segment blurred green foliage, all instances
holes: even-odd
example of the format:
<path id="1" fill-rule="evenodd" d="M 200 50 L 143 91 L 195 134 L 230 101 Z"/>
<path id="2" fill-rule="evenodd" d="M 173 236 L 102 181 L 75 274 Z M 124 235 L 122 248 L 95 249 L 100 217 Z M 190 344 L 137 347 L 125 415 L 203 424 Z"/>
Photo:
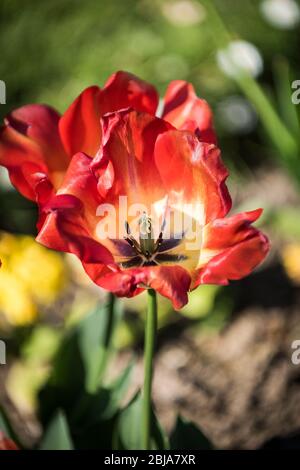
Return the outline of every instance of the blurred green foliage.
<path id="1" fill-rule="evenodd" d="M 253 176 L 252 169 L 254 165 L 274 164 L 276 153 L 276 141 L 284 153 L 276 161 L 287 165 L 291 173 L 299 174 L 299 154 L 285 161 L 285 144 L 279 129 L 281 125 L 294 137 L 299 135 L 297 107 L 291 104 L 291 80 L 300 76 L 299 49 L 300 25 L 287 30 L 274 27 L 261 15 L 262 0 L 181 0 L 50 0 L 43 2 L 32 0 L 0 0 L 0 32 L 1 46 L 0 79 L 5 81 L 7 89 L 7 105 L 0 105 L 0 119 L 12 109 L 31 102 L 42 102 L 50 104 L 62 112 L 86 86 L 93 84 L 103 85 L 110 74 L 119 69 L 129 70 L 156 85 L 162 97 L 169 80 L 186 79 L 193 83 L 199 96 L 206 98 L 213 108 L 217 133 L 223 156 L 233 176 L 229 181 L 244 178 L 249 181 Z M 243 39 L 256 46 L 263 60 L 263 70 L 257 81 L 266 90 L 263 95 L 255 80 L 234 80 L 222 72 L 217 63 L 216 54 L 219 47 L 225 47 L 227 39 Z M 0 181 L 0 227 L 13 232 L 35 233 L 36 206 L 6 186 Z M 218 288 L 206 286 L 191 295 L 190 303 L 182 313 L 188 318 L 201 319 L 201 323 L 222 325 L 232 307 L 221 309 L 216 307 Z M 224 106 L 233 98 L 244 93 L 269 126 L 275 141 L 275 147 L 262 135 L 262 127 L 255 118 L 248 129 L 230 127 L 231 115 L 224 113 Z M 142 334 L 143 300 L 139 297 L 126 304 L 127 309 L 141 312 L 141 316 L 130 316 L 121 324 L 115 340 L 119 347 L 133 344 Z M 299 232 L 295 209 L 287 210 L 269 211 L 266 222 L 284 236 Z M 172 313 L 168 304 L 161 306 L 160 327 L 172 321 Z M 248 201 L 245 207 L 266 206 L 266 201 Z M 273 107 L 274 113 L 268 108 L 267 99 Z M 213 309 L 215 316 L 209 315 Z"/>
<path id="2" fill-rule="evenodd" d="M 220 73 L 214 58 L 215 45 L 210 39 L 212 22 L 203 14 L 195 24 L 181 24 L 173 18 L 168 9 L 173 2 L 169 0 L 85 0 L 49 0 L 42 2 L 35 0 L 23 0 L 21 8 L 19 0 L 2 0 L 0 7 L 0 23 L 1 51 L 0 77 L 7 83 L 7 105 L 1 106 L 0 111 L 2 116 L 10 109 L 29 102 L 47 102 L 62 111 L 85 87 L 93 83 L 102 84 L 111 73 L 119 69 L 126 69 L 154 83 L 162 93 L 168 81 L 175 79 L 187 79 L 194 83 L 199 93 L 214 104 L 224 95 L 234 90 L 234 85 Z M 228 28 L 236 36 L 252 42 L 260 49 L 265 61 L 265 70 L 263 78 L 271 83 L 270 73 L 274 56 L 282 55 L 287 58 L 297 75 L 299 68 L 298 54 L 299 30 L 283 31 L 274 28 L 265 22 L 259 11 L 260 0 L 239 2 L 232 0 L 214 2 Z"/>
<path id="3" fill-rule="evenodd" d="M 194 9 L 194 15 L 174 15 L 173 7 L 179 0 L 48 0 L 43 2 L 36 0 L 0 0 L 0 36 L 1 46 L 0 79 L 5 81 L 7 89 L 7 104 L 0 106 L 0 120 L 11 110 L 28 103 L 40 102 L 50 104 L 62 112 L 84 88 L 92 84 L 103 85 L 110 74 L 120 69 L 127 70 L 155 84 L 162 96 L 169 81 L 182 78 L 193 83 L 199 96 L 206 98 L 213 108 L 217 133 L 224 158 L 237 179 L 244 174 L 248 179 L 253 175 L 249 169 L 256 165 L 274 164 L 276 159 L 299 177 L 299 112 L 300 106 L 291 106 L 291 81 L 300 77 L 299 49 L 300 27 L 280 31 L 265 21 L 260 11 L 261 0 L 186 0 Z M 28 372 L 30 364 L 37 370 L 37 364 L 31 359 L 37 356 L 46 363 L 53 361 L 51 370 L 41 368 L 43 389 L 40 395 L 40 415 L 46 431 L 41 444 L 43 448 L 57 448 L 56 436 L 60 436 L 59 443 L 64 448 L 106 447 L 114 438 L 118 446 L 130 448 L 133 444 L 124 441 L 132 436 L 113 434 L 116 420 L 123 420 L 125 430 L 135 422 L 137 398 L 122 411 L 121 399 L 127 388 L 130 365 L 113 384 L 102 384 L 102 372 L 109 361 L 108 346 L 105 340 L 109 324 L 102 319 L 98 322 L 98 311 L 94 311 L 64 336 L 48 327 L 39 326 L 24 345 L 21 354 Z M 234 307 L 233 295 L 229 288 L 205 286 L 191 294 L 190 302 L 182 314 L 196 332 L 223 327 Z M 264 94 L 253 79 L 234 80 L 221 72 L 216 60 L 217 49 L 226 45 L 223 37 L 242 39 L 255 45 L 262 56 L 264 67 L 257 81 L 263 86 Z M 35 232 L 36 208 L 14 191 L 4 185 L 0 180 L 0 227 L 8 231 L 30 233 Z M 142 339 L 144 314 L 143 299 L 139 297 L 124 303 L 126 310 L 133 310 L 117 328 L 113 343 L 118 348 L 131 346 Z M 270 140 L 266 139 L 258 120 L 253 119 L 252 125 L 246 129 L 230 127 L 230 117 L 221 112 L 228 100 L 244 94 L 265 124 Z M 299 239 L 298 208 L 269 213 L 267 223 L 273 226 L 280 236 Z M 200 433 L 191 425 L 179 419 L 171 438 L 171 444 L 184 448 L 186 439 Z M 161 303 L 160 326 L 170 325 L 178 316 L 168 305 Z M 289 156 L 289 138 L 281 139 L 282 125 L 297 143 L 297 150 Z M 212 4 L 216 7 L 217 17 L 210 13 Z M 34 383 L 35 395 L 38 387 L 29 373 L 29 381 Z M 45 356 L 45 347 L 49 356 Z"/>
<path id="4" fill-rule="evenodd" d="M 100 449 L 134 450 L 143 448 L 141 441 L 141 416 L 142 396 L 140 390 L 124 407 L 124 402 L 129 388 L 134 364 L 132 360 L 116 378 L 107 384 L 100 370 L 112 367 L 108 361 L 107 350 L 110 346 L 107 342 L 107 334 L 110 340 L 115 332 L 119 315 L 116 308 L 114 314 L 108 307 L 112 304 L 108 303 L 91 312 L 64 336 L 61 346 L 57 349 L 52 362 L 52 369 L 39 394 L 38 405 L 38 413 L 44 429 L 35 448 L 43 450 Z M 178 417 L 169 441 L 151 408 L 151 449 L 157 450 L 186 448 L 188 441 L 193 448 L 205 449 L 211 446 L 207 439 L 196 426 Z M 21 449 L 26 447 L 14 432 L 4 411 L 0 407 L 0 430 L 8 437 L 16 441 Z M 90 374 L 92 369 L 94 385 L 91 389 Z M 93 374 L 96 364 L 97 374 Z"/>
<path id="5" fill-rule="evenodd" d="M 274 151 L 267 147 L 261 137 L 261 127 L 254 124 L 249 130 L 229 129 L 220 107 L 225 99 L 241 93 L 236 83 L 220 71 L 216 61 L 216 40 L 222 41 L 221 31 L 215 23 L 205 0 L 188 0 L 183 3 L 192 5 L 192 13 L 186 10 L 180 15 L 174 16 L 174 6 L 179 0 L 85 0 L 49 0 L 42 2 L 35 0 L 23 0 L 21 6 L 19 0 L 0 0 L 0 34 L 1 46 L 0 79 L 5 81 L 7 90 L 7 104 L 0 106 L 0 120 L 12 109 L 31 102 L 43 102 L 53 106 L 62 112 L 84 88 L 92 84 L 103 85 L 110 74 L 119 69 L 128 70 L 155 84 L 162 95 L 170 79 L 186 79 L 193 83 L 199 95 L 207 99 L 215 112 L 215 123 L 224 158 L 230 168 L 243 172 L 248 165 L 265 163 L 274 157 Z M 281 56 L 289 66 L 293 77 L 299 76 L 299 26 L 288 30 L 281 30 L 270 25 L 263 17 L 260 11 L 261 0 L 246 0 L 239 2 L 232 0 L 215 0 L 207 3 L 214 4 L 232 38 L 241 38 L 254 44 L 259 50 L 264 62 L 264 68 L 260 80 L 269 91 L 279 86 L 276 77 L 282 77 L 285 72 L 274 73 L 274 64 Z M 35 207 L 13 192 L 2 189 L 0 216 L 2 228 L 11 231 L 34 233 Z M 279 97 L 286 125 L 290 129 L 288 107 L 282 105 L 282 92 Z M 279 85 L 280 90 L 290 93 L 286 88 L 290 84 Z M 269 113 L 264 120 L 269 121 Z M 272 135 L 278 134 L 275 128 Z"/>
<path id="6" fill-rule="evenodd" d="M 193 83 L 199 95 L 206 98 L 213 108 L 217 132 L 223 156 L 235 177 L 239 179 L 243 173 L 248 181 L 253 175 L 249 169 L 256 165 L 274 163 L 276 151 L 262 135 L 262 127 L 253 121 L 253 126 L 246 130 L 230 128 L 221 107 L 227 100 L 244 92 L 263 112 L 265 122 L 273 122 L 271 133 L 279 143 L 283 141 L 277 127 L 278 121 L 295 137 L 299 131 L 296 106 L 291 105 L 290 94 L 290 81 L 300 76 L 299 51 L 300 26 L 287 30 L 276 28 L 266 21 L 261 12 L 262 0 L 245 0 L 241 3 L 234 0 L 103 0 L 49 0 L 42 2 L 35 0 L 23 0 L 21 6 L 19 0 L 0 0 L 0 30 L 1 46 L 0 79 L 5 81 L 7 88 L 7 105 L 0 105 L 0 119 L 13 108 L 32 102 L 48 103 L 63 112 L 84 87 L 94 84 L 103 85 L 110 74 L 119 69 L 128 70 L 155 84 L 162 96 L 169 80 L 186 79 Z M 243 39 L 255 45 L 262 56 L 264 66 L 259 81 L 266 91 L 264 96 L 253 79 L 250 83 L 231 79 L 221 71 L 216 60 L 217 49 L 226 45 L 223 37 L 233 39 Z M 13 190 L 9 190 L 0 182 L 0 226 L 9 231 L 35 233 L 36 208 Z M 194 318 L 205 317 L 214 307 L 215 289 L 208 286 L 192 296 L 191 301 L 183 314 Z M 117 343 L 130 344 L 142 331 L 142 326 L 134 318 L 132 324 L 128 320 L 125 330 L 119 332 Z M 274 226 L 289 233 L 292 218 L 271 214 Z M 300 167 L 298 155 L 287 162 L 290 172 L 297 174 L 295 167 Z M 174 14 L 174 5 L 185 4 L 183 14 Z M 267 97 L 273 106 L 276 116 L 265 106 Z M 161 318 L 161 323 L 168 322 L 169 308 Z M 255 205 L 265 205 L 255 200 Z"/>

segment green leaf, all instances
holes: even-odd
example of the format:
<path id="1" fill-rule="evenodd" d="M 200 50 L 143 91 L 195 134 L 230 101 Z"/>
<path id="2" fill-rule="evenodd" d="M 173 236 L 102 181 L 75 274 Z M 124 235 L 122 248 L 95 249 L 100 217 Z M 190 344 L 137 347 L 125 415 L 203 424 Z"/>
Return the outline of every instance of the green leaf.
<path id="1" fill-rule="evenodd" d="M 73 450 L 73 446 L 67 422 L 64 413 L 60 410 L 55 416 L 48 427 L 43 438 L 40 448 L 42 450 Z"/>
<path id="2" fill-rule="evenodd" d="M 142 408 L 142 396 L 140 392 L 138 392 L 126 408 L 122 410 L 116 423 L 114 445 L 119 450 L 138 450 L 142 449 L 142 430 L 141 426 Z M 161 427 L 152 409 L 152 415 L 151 450 L 161 450 L 168 449 L 168 440 Z"/>
<path id="3" fill-rule="evenodd" d="M 44 424 L 48 422 L 57 408 L 61 408 L 68 412 L 72 410 L 77 402 L 86 394 L 91 394 L 95 393 L 101 382 L 112 347 L 112 338 L 121 314 L 120 304 L 117 303 L 112 313 L 111 308 L 111 304 L 106 303 L 89 314 L 77 325 L 69 331 L 63 340 L 54 361 L 53 370 L 49 380 L 43 389 L 40 394 L 40 416 Z"/>
<path id="4" fill-rule="evenodd" d="M 110 386 L 101 388 L 94 394 L 85 393 L 74 409 L 71 414 L 71 422 L 77 424 L 79 423 L 82 428 L 87 425 L 89 426 L 102 420 L 111 419 L 119 411 L 121 402 L 127 391 L 130 380 L 134 362 L 132 361 L 121 374 Z"/>
<path id="5" fill-rule="evenodd" d="M 72 436 L 77 449 L 96 449 L 111 448 L 114 424 L 120 410 L 121 403 L 127 391 L 134 363 L 132 361 L 115 381 L 107 387 L 99 389 L 96 393 L 90 394 L 86 392 L 78 401 L 75 408 L 71 412 L 69 416 L 69 421 L 72 432 Z"/>
<path id="6" fill-rule="evenodd" d="M 110 418 L 119 410 L 121 402 L 125 395 L 128 389 L 130 382 L 132 374 L 133 367 L 134 365 L 134 361 L 131 361 L 129 365 L 125 369 L 122 373 L 109 388 L 109 401 L 105 409 L 102 414 L 102 418 L 106 419 Z"/>
<path id="7" fill-rule="evenodd" d="M 89 316 L 81 326 L 78 337 L 80 350 L 86 372 L 85 381 L 86 389 L 92 392 L 96 390 L 99 385 L 100 379 L 103 376 L 112 347 L 112 338 L 117 324 L 122 312 L 120 303 L 113 301 L 113 306 L 108 303 L 102 307 L 100 312 L 97 312 Z"/>
<path id="8" fill-rule="evenodd" d="M 202 450 L 209 450 L 214 448 L 208 439 L 197 426 L 178 415 L 176 424 L 170 438 L 170 444 L 172 450 L 179 450 L 187 449 L 191 450 L 195 449 Z"/>

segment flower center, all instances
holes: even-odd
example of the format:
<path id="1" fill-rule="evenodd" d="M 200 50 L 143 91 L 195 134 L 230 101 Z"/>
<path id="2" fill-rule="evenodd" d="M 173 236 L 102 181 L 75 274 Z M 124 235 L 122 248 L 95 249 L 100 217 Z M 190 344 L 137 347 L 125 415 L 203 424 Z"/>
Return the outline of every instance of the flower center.
<path id="1" fill-rule="evenodd" d="M 152 222 L 151 218 L 144 212 L 139 220 L 139 234 L 138 241 L 132 234 L 128 222 L 125 222 L 126 235 L 123 240 L 112 240 L 116 246 L 123 258 L 119 263 L 123 268 L 127 268 L 145 266 L 152 266 L 164 264 L 177 264 L 181 261 L 186 260 L 188 256 L 175 252 L 177 253 L 172 252 L 182 241 L 184 236 L 183 232 L 165 240 L 164 238 L 165 219 L 160 230 L 159 236 L 155 239 L 154 236 Z"/>

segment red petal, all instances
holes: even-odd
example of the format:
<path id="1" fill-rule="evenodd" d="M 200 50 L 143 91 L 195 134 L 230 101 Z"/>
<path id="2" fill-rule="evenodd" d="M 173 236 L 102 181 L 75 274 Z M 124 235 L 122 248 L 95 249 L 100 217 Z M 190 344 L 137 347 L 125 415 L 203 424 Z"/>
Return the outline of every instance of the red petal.
<path id="1" fill-rule="evenodd" d="M 80 151 L 90 155 L 94 155 L 100 144 L 101 137 L 100 120 L 101 113 L 100 108 L 101 91 L 99 87 L 95 86 L 91 86 L 83 91 L 69 107 L 60 120 L 59 127 L 60 135 L 66 151 L 70 157 Z"/>
<path id="2" fill-rule="evenodd" d="M 173 125 L 177 129 L 194 131 L 198 130 L 199 136 L 201 141 L 216 144 L 216 138 L 213 126 L 212 112 L 208 104 L 205 100 L 198 98 L 192 85 L 188 82 L 177 80 L 179 81 L 172 81 L 168 87 L 164 100 L 164 108 L 162 117 Z"/>
<path id="3" fill-rule="evenodd" d="M 154 147 L 157 137 L 171 128 L 171 125 L 162 120 L 151 115 L 130 110 L 123 111 L 107 115 L 102 119 L 103 127 L 103 145 L 100 151 L 93 161 L 92 167 L 98 177 L 98 190 L 101 195 L 106 196 L 109 189 L 111 189 L 109 196 L 110 201 L 116 199 L 119 195 L 128 197 L 128 205 L 134 203 L 147 204 L 157 200 L 165 195 L 158 169 L 154 162 Z"/>
<path id="4" fill-rule="evenodd" d="M 187 293 L 190 286 L 191 279 L 187 271 L 183 268 L 179 266 L 156 266 L 142 268 L 130 269 L 109 274 L 101 278 L 98 282 L 101 287 L 113 292 L 119 296 L 133 296 L 140 292 L 141 287 L 149 287 L 155 290 L 162 295 L 168 298 L 172 301 L 175 310 L 182 308 L 188 301 Z"/>
<path id="5" fill-rule="evenodd" d="M 53 212 L 48 214 L 40 231 L 36 239 L 40 243 L 47 247 L 55 250 L 75 254 L 83 263 L 90 263 L 109 264 L 114 262 L 111 253 L 102 245 L 92 238 L 92 236 L 83 228 L 78 212 L 79 210 L 75 202 L 73 208 L 69 201 L 59 201 L 60 208 L 56 207 Z"/>
<path id="6" fill-rule="evenodd" d="M 203 244 L 200 261 L 204 265 L 199 269 L 197 280 L 194 286 L 200 284 L 218 284 L 227 285 L 229 280 L 238 280 L 248 275 L 265 257 L 269 249 L 269 243 L 267 237 L 261 232 L 250 225 L 260 216 L 262 209 L 258 209 L 254 211 L 241 213 L 225 219 L 217 219 L 207 226 L 204 230 Z"/>
<path id="7" fill-rule="evenodd" d="M 150 85 L 131 74 L 124 72 L 118 72 L 111 76 L 102 90 L 96 86 L 90 87 L 83 91 L 75 101 L 71 105 L 62 117 L 59 125 L 61 136 L 63 142 L 67 153 L 71 156 L 80 151 L 92 156 L 97 152 L 101 142 L 101 136 L 100 117 L 107 113 L 119 110 L 123 108 L 131 107 L 139 111 L 148 112 L 154 114 L 157 107 L 158 101 L 156 90 Z"/>
<path id="8" fill-rule="evenodd" d="M 201 142 L 190 132 L 184 131 L 171 130 L 159 136 L 155 146 L 155 162 L 163 182 L 165 188 L 170 193 L 178 194 L 182 204 L 198 204 L 202 206 L 202 214 L 197 215 L 203 225 L 212 220 L 218 217 L 222 217 L 227 214 L 231 207 L 231 199 L 225 184 L 228 173 L 221 160 L 219 149 L 213 145 Z"/>
<path id="9" fill-rule="evenodd" d="M 37 238 L 37 241 L 50 248 L 57 250 L 76 254 L 83 262 L 90 263 L 102 263 L 106 264 L 113 263 L 113 258 L 110 252 L 94 238 L 93 232 L 96 227 L 96 211 L 97 207 L 100 202 L 95 178 L 90 169 L 91 158 L 81 153 L 74 156 L 71 162 L 62 185 L 57 195 L 53 197 L 43 209 L 45 215 L 45 219 Z"/>
<path id="10" fill-rule="evenodd" d="M 132 74 L 123 71 L 119 71 L 112 75 L 106 82 L 101 99 L 101 105 L 102 113 L 113 112 L 127 107 L 131 107 L 137 111 L 144 112 L 155 115 L 158 104 L 158 95 L 156 89 L 151 85 Z"/>
<path id="11" fill-rule="evenodd" d="M 59 138 L 58 129 L 59 114 L 51 108 L 43 105 L 27 105 L 12 112 L 5 120 L 5 124 L 0 131 L 0 163 L 7 168 L 12 182 L 21 193 L 26 197 L 32 200 L 37 200 L 37 188 L 42 181 L 43 191 L 42 199 L 45 200 L 50 195 L 53 185 L 55 189 L 60 184 L 62 177 L 67 167 L 69 159 L 65 154 Z M 47 189 L 47 195 L 44 193 Z"/>

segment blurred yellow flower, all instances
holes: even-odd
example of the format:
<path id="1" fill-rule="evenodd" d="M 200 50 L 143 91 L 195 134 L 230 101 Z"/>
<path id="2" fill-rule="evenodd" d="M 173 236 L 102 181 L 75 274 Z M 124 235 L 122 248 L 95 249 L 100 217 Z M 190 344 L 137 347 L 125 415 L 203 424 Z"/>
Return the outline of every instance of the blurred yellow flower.
<path id="1" fill-rule="evenodd" d="M 291 280 L 300 285 L 300 243 L 290 243 L 283 248 L 281 253 L 284 267 L 287 274 Z"/>
<path id="2" fill-rule="evenodd" d="M 12 367 L 10 368 L 6 383 L 6 389 L 9 396 L 12 401 L 21 413 L 26 414 L 33 414 L 37 407 L 37 395 L 39 390 L 49 376 L 49 370 L 47 366 L 40 365 L 24 361 L 18 361 L 13 363 Z"/>
<path id="3" fill-rule="evenodd" d="M 37 316 L 37 308 L 23 283 L 12 273 L 5 271 L 5 264 L 0 271 L 0 310 L 4 315 L 5 319 L 12 325 L 19 326 L 31 323 Z"/>
<path id="4" fill-rule="evenodd" d="M 11 255 L 10 267 L 17 277 L 22 280 L 38 303 L 46 304 L 53 301 L 65 286 L 66 282 L 66 269 L 64 264 L 60 255 L 52 251 L 46 249 L 30 237 L 20 237 L 20 249 Z"/>
<path id="5" fill-rule="evenodd" d="M 0 237 L 0 258 L 2 261 L 2 266 L 0 270 L 0 311 L 9 324 L 21 326 L 30 323 L 36 319 L 38 315 L 38 305 L 46 305 L 54 301 L 65 287 L 67 280 L 67 270 L 64 261 L 60 255 L 47 249 L 40 245 L 31 236 L 17 236 L 3 232 Z"/>

